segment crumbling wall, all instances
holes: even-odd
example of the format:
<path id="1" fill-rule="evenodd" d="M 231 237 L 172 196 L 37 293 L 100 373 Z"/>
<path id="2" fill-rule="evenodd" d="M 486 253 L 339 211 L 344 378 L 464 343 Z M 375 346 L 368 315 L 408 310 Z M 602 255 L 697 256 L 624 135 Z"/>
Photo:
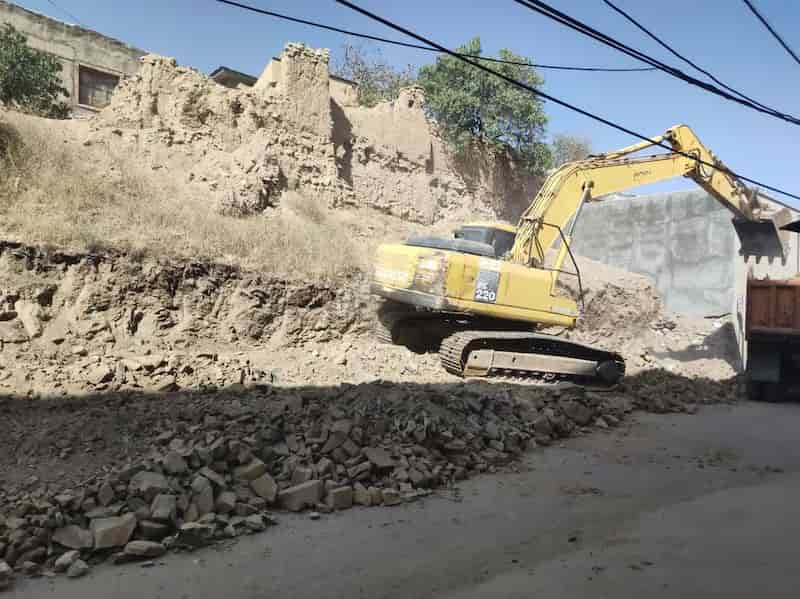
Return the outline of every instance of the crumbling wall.
<path id="1" fill-rule="evenodd" d="M 369 108 L 360 107 L 335 92 L 328 70 L 329 56 L 327 50 L 313 50 L 298 44 L 288 44 L 280 58 L 271 62 L 252 89 L 228 89 L 194 70 L 178 66 L 174 60 L 152 55 L 143 58 L 139 75 L 121 84 L 110 105 L 96 120 L 88 143 L 106 144 L 111 152 L 124 158 L 142 160 L 151 168 L 172 171 L 184 175 L 186 193 L 227 213 L 245 215 L 277 205 L 284 190 L 300 190 L 305 196 L 332 206 L 367 206 L 411 221 L 429 224 L 445 216 L 477 214 L 515 218 L 531 198 L 537 182 L 515 167 L 509 155 L 481 153 L 468 163 L 457 163 L 426 117 L 421 89 L 405 89 L 397 100 Z"/>

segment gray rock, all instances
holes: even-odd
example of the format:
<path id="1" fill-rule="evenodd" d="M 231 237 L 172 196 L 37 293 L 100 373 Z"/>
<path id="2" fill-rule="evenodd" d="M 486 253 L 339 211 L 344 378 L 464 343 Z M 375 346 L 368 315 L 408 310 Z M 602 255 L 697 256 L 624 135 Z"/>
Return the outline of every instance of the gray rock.
<path id="1" fill-rule="evenodd" d="M 78 578 L 83 576 L 89 572 L 89 566 L 82 560 L 78 559 L 68 568 L 67 573 L 67 577 L 72 578 Z"/>
<path id="2" fill-rule="evenodd" d="M 390 488 L 386 488 L 382 490 L 382 497 L 383 505 L 388 506 L 394 506 L 402 503 L 402 498 L 400 494 L 397 490 Z"/>
<path id="3" fill-rule="evenodd" d="M 124 550 L 125 554 L 133 557 L 142 558 L 154 558 L 159 557 L 167 551 L 164 545 L 158 542 L 143 540 L 134 540 L 126 544 Z"/>
<path id="4" fill-rule="evenodd" d="M 313 470 L 309 467 L 299 466 L 294 469 L 292 476 L 292 485 L 299 485 L 308 481 L 312 480 L 314 475 Z"/>
<path id="5" fill-rule="evenodd" d="M 270 504 L 275 502 L 278 492 L 278 486 L 274 479 L 269 474 L 265 474 L 260 477 L 249 482 L 252 489 L 257 495 L 265 500 Z"/>
<path id="6" fill-rule="evenodd" d="M 208 467 L 203 467 L 199 472 L 199 474 L 211 481 L 217 488 L 226 488 L 226 482 L 224 477 Z"/>
<path id="7" fill-rule="evenodd" d="M 595 415 L 594 410 L 575 400 L 560 401 L 561 408 L 566 416 L 580 426 L 585 426 L 590 424 L 593 420 Z"/>
<path id="8" fill-rule="evenodd" d="M 226 514 L 232 512 L 236 505 L 236 494 L 230 491 L 226 491 L 219 494 L 216 503 L 216 511 L 219 513 Z"/>
<path id="9" fill-rule="evenodd" d="M 351 420 L 347 419 L 341 419 L 334 422 L 331 427 L 331 433 L 342 433 L 345 435 L 349 435 L 352 429 L 353 424 Z"/>
<path id="10" fill-rule="evenodd" d="M 334 463 L 330 459 L 323 457 L 318 461 L 316 465 L 316 469 L 319 475 L 324 476 L 329 474 L 333 472 L 334 468 Z"/>
<path id="11" fill-rule="evenodd" d="M 113 488 L 108 482 L 104 482 L 100 487 L 98 491 L 97 497 L 99 502 L 101 506 L 107 506 L 113 502 L 115 495 Z"/>
<path id="12" fill-rule="evenodd" d="M 160 541 L 170 533 L 170 527 L 166 524 L 149 520 L 139 521 L 138 528 L 139 534 L 147 540 L 156 541 Z"/>
<path id="13" fill-rule="evenodd" d="M 362 480 L 366 478 L 371 471 L 373 467 L 373 463 L 369 461 L 365 461 L 352 467 L 347 470 L 347 474 L 351 479 L 358 480 Z"/>
<path id="14" fill-rule="evenodd" d="M 353 487 L 353 500 L 355 504 L 364 506 L 368 506 L 372 505 L 372 497 L 368 490 L 364 485 L 359 482 L 356 482 Z"/>
<path id="15" fill-rule="evenodd" d="M 488 421 L 484 426 L 484 435 L 490 440 L 500 440 L 500 431 L 497 423 L 493 421 Z"/>
<path id="16" fill-rule="evenodd" d="M 349 438 L 344 441 L 340 448 L 352 458 L 361 455 L 361 448 Z"/>
<path id="17" fill-rule="evenodd" d="M 194 479 L 191 486 L 193 497 L 193 502 L 197 509 L 198 515 L 201 516 L 214 510 L 214 500 L 213 491 L 211 483 L 206 477 L 198 475 Z"/>
<path id="18" fill-rule="evenodd" d="M 157 494 L 168 492 L 170 489 L 167 478 L 162 474 L 154 472 L 143 471 L 134 475 L 129 484 L 129 492 L 134 495 L 139 495 L 149 502 L 153 500 Z"/>
<path id="19" fill-rule="evenodd" d="M 187 462 L 178 452 L 174 450 L 167 453 L 163 461 L 163 466 L 166 471 L 171 474 L 176 475 L 182 474 L 186 472 L 188 468 Z"/>
<path id="20" fill-rule="evenodd" d="M 245 517 L 255 514 L 259 511 L 255 506 L 245 503 L 238 502 L 235 506 L 234 512 L 236 516 Z"/>
<path id="21" fill-rule="evenodd" d="M 239 480 L 252 481 L 262 476 L 268 471 L 265 463 L 258 459 L 254 459 L 247 464 L 234 468 L 234 477 Z"/>
<path id="22" fill-rule="evenodd" d="M 380 488 L 372 486 L 368 488 L 371 498 L 371 505 L 375 505 L 377 506 L 382 504 L 383 498 L 382 492 Z"/>
<path id="23" fill-rule="evenodd" d="M 213 524 L 206 524 L 198 522 L 185 523 L 180 528 L 174 544 L 193 548 L 205 546 L 212 541 L 215 528 Z"/>
<path id="24" fill-rule="evenodd" d="M 320 480 L 313 480 L 285 489 L 278 494 L 278 501 L 280 506 L 285 509 L 292 511 L 299 511 L 306 507 L 312 507 L 321 501 L 324 489 L 324 483 Z"/>
<path id="25" fill-rule="evenodd" d="M 349 486 L 344 486 L 331 490 L 328 494 L 326 502 L 333 510 L 340 510 L 352 508 L 354 496 L 353 488 Z"/>
<path id="26" fill-rule="evenodd" d="M 364 454 L 371 463 L 378 469 L 389 469 L 395 467 L 395 462 L 386 450 L 376 447 L 366 447 L 362 450 Z"/>
<path id="27" fill-rule="evenodd" d="M 266 526 L 263 516 L 260 514 L 255 514 L 245 518 L 244 523 L 247 529 L 253 532 L 261 532 L 265 530 Z"/>
<path id="28" fill-rule="evenodd" d="M 177 512 L 177 499 L 176 495 L 160 494 L 154 498 L 150 508 L 151 518 L 153 520 L 165 523 L 171 523 L 176 520 Z"/>
<path id="29" fill-rule="evenodd" d="M 80 552 L 76 550 L 72 550 L 63 554 L 55 561 L 54 566 L 54 570 L 57 572 L 65 572 L 74 562 L 78 560 L 80 556 Z"/>
<path id="30" fill-rule="evenodd" d="M 93 546 L 93 535 L 91 531 L 82 528 L 76 525 L 70 525 L 56 529 L 53 534 L 52 540 L 62 546 L 71 549 L 91 549 Z"/>
<path id="31" fill-rule="evenodd" d="M 137 520 L 135 515 L 129 513 L 122 516 L 108 518 L 96 519 L 91 521 L 91 527 L 94 537 L 94 548 L 97 550 L 115 547 L 122 547 L 128 542 L 137 524 Z"/>
<path id="32" fill-rule="evenodd" d="M 347 437 L 347 434 L 342 431 L 332 430 L 325 444 L 320 451 L 323 453 L 329 453 L 340 447 Z"/>
<path id="33" fill-rule="evenodd" d="M 0 591 L 6 589 L 12 584 L 14 575 L 11 567 L 4 561 L 0 559 Z"/>

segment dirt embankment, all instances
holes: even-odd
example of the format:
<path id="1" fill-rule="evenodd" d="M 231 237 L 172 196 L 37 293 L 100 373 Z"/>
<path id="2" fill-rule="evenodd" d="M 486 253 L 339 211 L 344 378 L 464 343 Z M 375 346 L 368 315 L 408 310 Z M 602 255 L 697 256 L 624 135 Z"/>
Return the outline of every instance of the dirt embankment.
<path id="1" fill-rule="evenodd" d="M 0 292 L 0 391 L 21 395 L 66 395 L 96 391 L 214 387 L 267 379 L 271 376 L 253 366 L 242 355 L 245 350 L 286 347 L 303 343 L 328 341 L 366 329 L 369 318 L 364 278 L 355 274 L 335 287 L 321 283 L 304 282 L 202 261 L 157 261 L 110 253 L 80 254 L 41 250 L 17 244 L 0 243 L 0 272 L 4 282 Z"/>

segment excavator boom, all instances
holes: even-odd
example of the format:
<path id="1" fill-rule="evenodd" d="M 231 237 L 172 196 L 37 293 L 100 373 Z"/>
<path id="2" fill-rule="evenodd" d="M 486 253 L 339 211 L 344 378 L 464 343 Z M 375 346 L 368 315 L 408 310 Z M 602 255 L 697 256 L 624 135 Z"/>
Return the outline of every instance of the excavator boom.
<path id="1" fill-rule="evenodd" d="M 512 249 L 512 260 L 518 263 L 531 265 L 544 264 L 546 254 L 563 233 L 569 239 L 583 204 L 596 198 L 627 189 L 679 177 L 689 177 L 732 213 L 735 229 L 741 241 L 741 254 L 772 257 L 784 255 L 776 223 L 771 219 L 763 219 L 755 190 L 750 190 L 736 178 L 726 166 L 702 143 L 687 125 L 679 125 L 670 129 L 662 136 L 610 153 L 566 164 L 549 176 L 538 195 L 519 221 L 516 241 Z M 673 148 L 671 152 L 635 157 L 631 155 L 659 144 L 668 144 Z"/>

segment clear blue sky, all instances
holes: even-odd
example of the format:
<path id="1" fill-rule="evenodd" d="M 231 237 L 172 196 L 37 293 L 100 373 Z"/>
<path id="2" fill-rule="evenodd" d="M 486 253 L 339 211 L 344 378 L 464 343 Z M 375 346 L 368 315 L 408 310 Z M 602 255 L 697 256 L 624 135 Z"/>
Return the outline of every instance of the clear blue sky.
<path id="1" fill-rule="evenodd" d="M 546 71 L 544 91 L 651 136 L 674 124 L 685 123 L 693 127 L 703 141 L 731 168 L 743 174 L 800 194 L 800 128 L 726 101 L 657 72 L 633 73 L 578 73 Z M 176 57 L 179 63 L 207 72 L 222 64 L 257 76 L 271 56 L 278 54 L 286 41 L 302 41 L 311 46 L 331 48 L 335 57 L 346 37 L 249 13 L 208 0 L 17 0 L 18 4 L 71 22 L 64 9 L 86 26 L 152 52 Z M 617 0 L 617 4 L 690 58 L 713 73 L 723 81 L 766 104 L 800 116 L 800 66 L 793 61 L 739 0 L 672 0 L 668 2 Z M 487 56 L 506 46 L 536 62 L 588 66 L 639 66 L 633 60 L 557 24 L 508 0 L 355 0 L 364 6 L 453 48 L 473 36 L 480 34 Z M 676 60 L 598 0 L 550 0 L 553 5 L 603 31 L 672 65 Z M 329 0 L 241 0 L 257 6 L 350 29 L 396 38 L 400 36 Z M 629 136 L 554 105 L 547 105 L 550 133 L 565 133 L 588 137 L 599 152 L 633 143 Z M 786 0 L 757 0 L 756 5 L 795 50 L 800 52 L 800 3 Z M 421 64 L 434 60 L 430 53 L 381 45 L 383 56 L 395 64 Z M 686 183 L 659 186 L 659 190 L 686 188 Z"/>

